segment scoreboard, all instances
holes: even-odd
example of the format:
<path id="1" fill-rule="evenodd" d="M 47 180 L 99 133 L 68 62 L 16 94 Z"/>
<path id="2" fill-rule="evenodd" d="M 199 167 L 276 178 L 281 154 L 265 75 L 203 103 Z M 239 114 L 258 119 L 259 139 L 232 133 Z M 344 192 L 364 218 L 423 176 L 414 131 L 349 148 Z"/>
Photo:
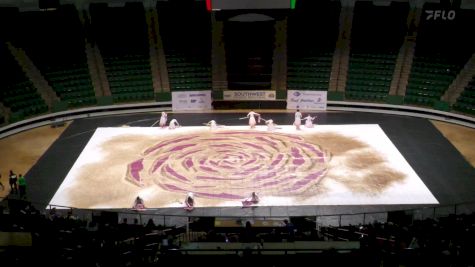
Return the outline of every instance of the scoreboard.
<path id="1" fill-rule="evenodd" d="M 207 8 L 209 11 L 230 10 L 239 10 L 241 9 L 245 10 L 260 9 L 294 9 L 297 0 L 206 0 Z"/>

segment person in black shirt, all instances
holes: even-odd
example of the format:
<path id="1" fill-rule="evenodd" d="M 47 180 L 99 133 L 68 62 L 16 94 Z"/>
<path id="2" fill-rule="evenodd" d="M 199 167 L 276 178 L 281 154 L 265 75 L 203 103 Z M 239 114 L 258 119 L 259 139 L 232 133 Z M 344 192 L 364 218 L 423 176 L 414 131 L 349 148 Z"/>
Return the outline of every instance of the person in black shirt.
<path id="1" fill-rule="evenodd" d="M 12 170 L 10 170 L 9 175 L 9 182 L 11 190 L 11 193 L 15 193 L 16 194 L 18 193 L 17 182 L 17 177 L 15 173 L 14 174 Z"/>

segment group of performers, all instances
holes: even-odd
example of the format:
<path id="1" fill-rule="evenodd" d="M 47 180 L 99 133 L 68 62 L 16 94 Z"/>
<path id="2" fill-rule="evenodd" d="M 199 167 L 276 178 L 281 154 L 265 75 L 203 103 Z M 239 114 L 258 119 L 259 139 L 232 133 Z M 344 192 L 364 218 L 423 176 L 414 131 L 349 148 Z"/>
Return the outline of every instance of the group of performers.
<path id="1" fill-rule="evenodd" d="M 252 192 L 250 196 L 242 201 L 242 207 L 244 208 L 256 206 L 259 202 L 259 196 L 254 192 Z M 194 198 L 194 194 L 192 192 L 188 192 L 183 203 L 183 207 L 186 211 L 190 211 L 194 210 L 195 202 Z M 137 196 L 134 202 L 132 209 L 138 211 L 142 211 L 146 210 L 145 203 L 144 205 L 144 200 L 139 196 Z"/>
<path id="2" fill-rule="evenodd" d="M 163 128 L 167 127 L 167 124 L 168 116 L 166 112 L 161 112 L 161 116 L 159 122 L 159 127 Z M 171 129 L 175 129 L 179 127 L 180 127 L 180 125 L 176 119 L 172 119 L 169 123 L 168 128 Z"/>
<path id="3" fill-rule="evenodd" d="M 248 119 L 250 128 L 254 129 L 256 125 L 262 121 L 267 125 L 267 131 L 273 131 L 279 129 L 272 119 L 265 119 L 260 116 L 262 115 L 251 110 L 246 116 L 239 119 Z M 306 128 L 313 128 L 314 126 L 313 122 L 316 118 L 316 116 L 313 117 L 308 115 L 304 118 L 302 114 L 298 108 L 295 114 L 295 118 L 293 124 L 296 128 L 296 130 L 301 130 L 302 120 L 305 120 L 305 124 L 304 124 Z M 253 191 L 250 196 L 242 201 L 242 206 L 243 208 L 256 206 L 259 202 L 259 196 Z M 192 192 L 188 192 L 183 203 L 185 211 L 193 211 L 195 204 L 194 195 Z M 134 202 L 133 209 L 140 211 L 146 209 L 143 200 L 139 197 L 137 197 Z M 161 116 L 159 122 L 159 127 L 163 128 L 167 127 L 168 116 L 166 112 L 161 112 Z M 214 119 L 203 125 L 210 127 L 210 129 L 216 129 L 224 126 L 218 124 Z M 171 119 L 168 125 L 168 129 L 175 129 L 181 126 L 176 119 Z"/>
<path id="4" fill-rule="evenodd" d="M 272 119 L 265 119 L 261 117 L 261 114 L 255 112 L 252 110 L 246 115 L 247 116 L 239 119 L 248 119 L 250 128 L 254 129 L 256 125 L 262 121 L 267 125 L 267 131 L 273 131 L 279 129 Z M 302 114 L 298 108 L 295 113 L 295 117 L 293 125 L 296 127 L 296 130 L 301 130 L 302 120 L 305 120 L 305 124 L 304 124 L 306 128 L 313 128 L 314 126 L 313 122 L 316 118 L 316 116 L 313 117 L 308 115 L 304 118 Z M 166 112 L 161 112 L 161 116 L 159 122 L 159 127 L 166 128 L 167 126 L 168 117 Z M 210 129 L 214 129 L 224 126 L 222 125 L 218 125 L 214 119 L 203 125 L 210 127 Z M 170 129 L 175 129 L 181 126 L 176 119 L 173 119 L 169 122 L 168 127 Z"/>
<path id="5" fill-rule="evenodd" d="M 251 129 L 255 128 L 256 124 L 262 122 L 260 121 L 264 121 L 267 126 L 269 131 L 272 131 L 278 128 L 272 119 L 267 120 L 262 118 L 260 114 L 255 112 L 251 110 L 252 111 L 248 113 L 246 117 L 240 118 L 241 119 L 249 119 L 249 125 Z M 303 116 L 301 112 L 300 112 L 298 108 L 295 113 L 295 117 L 293 125 L 295 126 L 297 130 L 301 130 L 301 127 L 300 129 L 302 119 L 306 120 L 305 121 L 305 127 L 309 128 L 313 128 L 314 126 L 313 122 L 316 117 L 317 116 L 313 117 L 309 115 L 305 116 L 307 117 L 302 118 Z M 256 119 L 257 116 L 257 121 Z"/>

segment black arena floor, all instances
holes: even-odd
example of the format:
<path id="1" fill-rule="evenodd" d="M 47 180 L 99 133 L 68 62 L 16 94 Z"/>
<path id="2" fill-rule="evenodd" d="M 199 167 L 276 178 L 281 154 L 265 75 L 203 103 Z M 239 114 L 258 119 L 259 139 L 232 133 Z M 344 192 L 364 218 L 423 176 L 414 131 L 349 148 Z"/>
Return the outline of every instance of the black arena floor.
<path id="1" fill-rule="evenodd" d="M 379 124 L 383 130 L 442 206 L 475 201 L 475 170 L 449 141 L 426 119 L 394 115 L 354 112 L 319 112 L 316 124 L 338 125 L 343 124 Z M 153 125 L 159 119 L 159 114 L 155 113 L 147 114 L 123 115 L 78 119 L 73 122 L 29 171 L 26 177 L 34 177 L 29 183 L 27 194 L 30 200 L 41 208 L 45 208 L 59 187 L 97 127 L 118 127 L 123 125 L 145 127 Z M 198 208 L 188 215 L 197 216 L 308 216 L 331 214 L 349 214 L 365 212 L 380 212 L 421 207 L 416 205 L 380 205 L 362 206 L 358 205 L 332 206 L 317 206 L 285 207 L 281 206 L 271 207 L 258 207 L 250 209 L 232 208 Z M 175 118 L 184 126 L 200 126 L 213 119 L 221 124 L 230 125 L 245 125 L 247 121 L 238 119 L 248 114 L 243 112 L 230 113 L 169 113 L 169 119 Z M 293 123 L 294 113 L 270 113 L 266 115 L 265 111 L 260 113 L 265 117 L 271 117 L 275 123 L 283 125 Z M 181 209 L 168 208 L 149 211 L 155 214 L 180 215 L 188 214 Z"/>

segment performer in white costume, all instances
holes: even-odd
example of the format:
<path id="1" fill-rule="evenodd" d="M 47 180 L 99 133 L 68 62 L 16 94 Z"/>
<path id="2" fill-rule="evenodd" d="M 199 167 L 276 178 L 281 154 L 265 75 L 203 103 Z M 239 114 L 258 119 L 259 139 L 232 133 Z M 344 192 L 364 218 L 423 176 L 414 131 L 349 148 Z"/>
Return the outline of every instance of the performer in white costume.
<path id="1" fill-rule="evenodd" d="M 304 118 L 302 118 L 306 120 L 305 123 L 305 127 L 309 128 L 313 128 L 314 126 L 313 121 L 316 117 L 317 116 L 313 117 L 310 117 L 312 116 L 308 115 Z"/>
<path id="2" fill-rule="evenodd" d="M 172 119 L 169 124 L 169 129 L 174 129 L 178 127 L 180 127 L 180 125 L 176 119 Z"/>
<path id="3" fill-rule="evenodd" d="M 213 120 L 209 121 L 206 125 L 207 126 L 209 126 L 211 130 L 218 128 L 218 126 L 215 120 Z"/>
<path id="4" fill-rule="evenodd" d="M 258 121 L 260 121 L 260 114 L 255 112 L 251 110 L 252 111 L 248 113 L 246 117 L 250 118 L 249 119 L 249 124 L 250 128 L 254 128 L 257 122 L 256 121 L 255 115 L 256 116 L 258 117 Z"/>
<path id="5" fill-rule="evenodd" d="M 161 112 L 161 118 L 160 116 L 159 126 L 162 128 L 166 127 L 167 123 L 167 113 L 163 112 Z"/>
<path id="6" fill-rule="evenodd" d="M 194 194 L 191 192 L 189 192 L 186 197 L 184 202 L 185 204 L 184 209 L 187 211 L 192 211 L 194 208 L 195 203 L 194 198 Z"/>
<path id="7" fill-rule="evenodd" d="M 272 119 L 268 119 L 270 120 L 265 120 L 265 122 L 267 126 L 267 130 L 270 131 L 274 131 L 276 128 L 276 123 L 275 125 Z"/>
<path id="8" fill-rule="evenodd" d="M 258 195 L 254 192 L 252 192 L 250 197 L 246 198 L 243 202 L 242 200 L 243 209 L 245 207 L 250 207 L 258 204 L 260 200 Z"/>
<path id="9" fill-rule="evenodd" d="M 146 209 L 144 203 L 143 199 L 138 196 L 137 196 L 135 200 L 132 208 L 133 210 L 137 210 L 139 211 L 144 210 Z"/>
<path id="10" fill-rule="evenodd" d="M 293 125 L 297 128 L 295 129 L 300 130 L 302 115 L 299 110 L 298 108 L 297 111 L 295 113 L 295 118 L 294 123 Z"/>

